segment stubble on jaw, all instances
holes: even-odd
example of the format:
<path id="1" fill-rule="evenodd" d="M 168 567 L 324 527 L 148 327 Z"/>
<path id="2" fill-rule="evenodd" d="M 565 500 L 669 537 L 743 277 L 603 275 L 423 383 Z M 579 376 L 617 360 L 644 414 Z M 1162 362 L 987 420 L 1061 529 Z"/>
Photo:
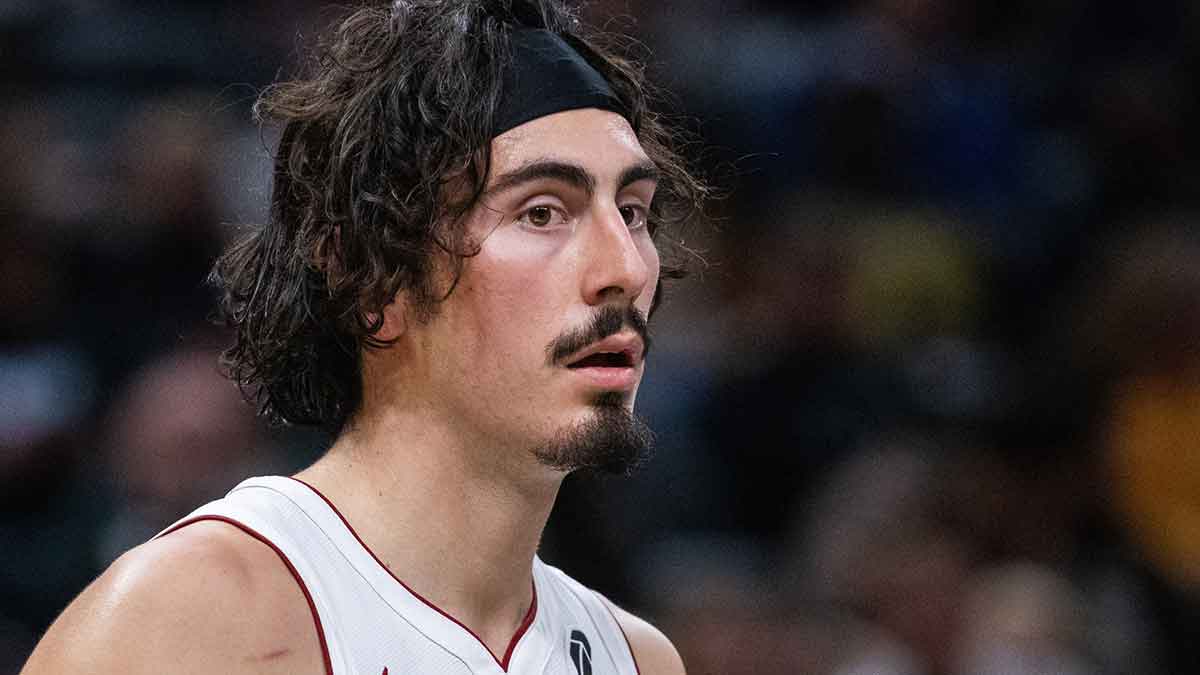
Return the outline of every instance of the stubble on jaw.
<path id="1" fill-rule="evenodd" d="M 633 413 L 627 404 L 628 393 L 611 391 L 598 394 L 592 403 L 592 413 L 588 418 L 560 431 L 548 442 L 532 452 L 541 464 L 565 472 L 570 472 L 582 469 L 591 470 L 604 474 L 630 476 L 651 457 L 655 436 L 645 421 Z"/>

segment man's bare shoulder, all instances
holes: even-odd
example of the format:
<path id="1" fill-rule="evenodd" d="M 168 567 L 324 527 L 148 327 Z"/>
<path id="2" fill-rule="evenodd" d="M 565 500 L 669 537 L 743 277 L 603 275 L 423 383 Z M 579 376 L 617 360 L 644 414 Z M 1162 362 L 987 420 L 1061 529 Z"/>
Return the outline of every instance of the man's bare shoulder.
<path id="1" fill-rule="evenodd" d="M 669 639 L 659 630 L 648 622 L 619 607 L 603 596 L 601 597 L 605 604 L 609 607 L 629 642 L 641 675 L 684 675 L 685 669 L 680 655 Z"/>
<path id="2" fill-rule="evenodd" d="M 229 524 L 208 521 L 196 523 L 128 551 L 71 603 L 46 633 L 22 672 L 28 675 L 68 672 L 111 673 L 320 673 L 324 671 L 320 642 L 306 598 L 282 560 L 272 549 Z"/>

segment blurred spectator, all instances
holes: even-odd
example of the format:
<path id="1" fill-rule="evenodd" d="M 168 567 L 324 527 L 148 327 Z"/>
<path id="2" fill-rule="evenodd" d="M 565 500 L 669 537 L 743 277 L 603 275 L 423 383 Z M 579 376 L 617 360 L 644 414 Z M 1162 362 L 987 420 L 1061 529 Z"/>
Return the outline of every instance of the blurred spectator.
<path id="1" fill-rule="evenodd" d="M 217 371 L 217 351 L 192 348 L 170 352 L 149 365 L 135 377 L 115 403 L 106 425 L 105 441 L 108 474 L 113 486 L 117 509 L 102 530 L 97 562 L 102 569 L 123 552 L 147 539 L 200 504 L 218 498 L 247 476 L 276 473 L 288 464 L 255 424 L 252 410 L 243 404 L 236 388 Z"/>
<path id="2" fill-rule="evenodd" d="M 948 511 L 957 505 L 939 500 L 949 494 L 948 458 L 919 439 L 899 437 L 863 451 L 831 473 L 794 541 L 798 549 L 790 567 L 804 596 L 820 598 L 852 614 L 859 626 L 845 633 L 834 673 L 947 673 L 950 669 L 952 638 L 961 633 L 962 603 L 974 563 L 976 541 L 949 525 Z"/>
<path id="3" fill-rule="evenodd" d="M 1084 631 L 1087 625 L 1083 604 L 1068 582 L 1052 570 L 1032 565 L 1012 564 L 977 574 L 975 582 L 966 595 L 965 626 L 962 637 L 956 646 L 953 672 L 965 675 L 1085 675 L 1097 672 L 1097 666 L 1089 661 L 1084 652 Z"/>
<path id="4" fill-rule="evenodd" d="M 790 604 L 791 597 L 762 575 L 762 563 L 750 557 L 753 549 L 735 539 L 678 539 L 660 544 L 640 569 L 639 581 L 657 592 L 657 616 L 683 656 L 690 673 L 826 673 L 836 646 L 827 617 Z"/>
<path id="5" fill-rule="evenodd" d="M 1122 238 L 1112 252 L 1108 279 L 1095 310 L 1100 355 L 1115 372 L 1111 417 L 1107 430 L 1106 475 L 1110 482 L 1113 513 L 1149 570 L 1160 608 L 1158 613 L 1171 643 L 1171 672 L 1186 672 L 1200 667 L 1200 649 L 1196 648 L 1200 622 L 1200 235 L 1194 215 L 1182 214 L 1137 234 L 1135 239 Z"/>
<path id="6" fill-rule="evenodd" d="M 0 672 L 12 671 L 22 663 L 38 633 L 97 571 L 88 556 L 102 501 L 86 475 L 88 435 L 93 426 L 100 390 L 95 367 L 74 327 L 73 301 L 78 289 L 68 242 L 51 222 L 37 215 L 35 194 L 44 189 L 44 149 L 58 129 L 56 115 L 37 107 L 23 109 L 19 104 L 0 102 L 0 140 L 12 155 L 0 171 L 0 234 L 6 243 L 0 250 L 0 373 L 0 543 L 0 650 Z"/>

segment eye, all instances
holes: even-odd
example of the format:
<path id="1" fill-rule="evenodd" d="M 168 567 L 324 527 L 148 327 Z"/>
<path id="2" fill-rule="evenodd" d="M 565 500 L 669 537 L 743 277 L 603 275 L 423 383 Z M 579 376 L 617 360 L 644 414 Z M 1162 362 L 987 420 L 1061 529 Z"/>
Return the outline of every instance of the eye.
<path id="1" fill-rule="evenodd" d="M 648 218 L 647 209 L 639 205 L 632 204 L 618 207 L 626 226 L 630 229 L 643 229 L 647 224 Z"/>
<path id="2" fill-rule="evenodd" d="M 526 210 L 519 216 L 518 221 L 526 224 L 532 227 L 540 229 L 548 228 L 562 223 L 566 221 L 565 215 L 558 208 L 547 205 L 537 205 Z"/>

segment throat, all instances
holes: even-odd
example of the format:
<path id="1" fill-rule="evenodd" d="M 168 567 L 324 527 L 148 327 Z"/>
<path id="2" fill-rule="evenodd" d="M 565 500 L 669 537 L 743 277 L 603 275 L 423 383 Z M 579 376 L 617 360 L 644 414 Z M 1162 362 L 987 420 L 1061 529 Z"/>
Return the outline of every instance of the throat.
<path id="1" fill-rule="evenodd" d="M 532 564 L 537 545 L 557 491 L 557 482 L 534 489 L 508 481 L 493 473 L 485 475 L 467 469 L 468 461 L 447 449 L 411 445 L 386 452 L 350 447 L 345 434 L 323 459 L 297 476 L 313 485 L 333 503 L 370 553 L 401 583 L 475 634 L 499 662 L 527 616 L 533 601 Z M 382 458 L 404 457 L 405 471 L 381 464 Z"/>

